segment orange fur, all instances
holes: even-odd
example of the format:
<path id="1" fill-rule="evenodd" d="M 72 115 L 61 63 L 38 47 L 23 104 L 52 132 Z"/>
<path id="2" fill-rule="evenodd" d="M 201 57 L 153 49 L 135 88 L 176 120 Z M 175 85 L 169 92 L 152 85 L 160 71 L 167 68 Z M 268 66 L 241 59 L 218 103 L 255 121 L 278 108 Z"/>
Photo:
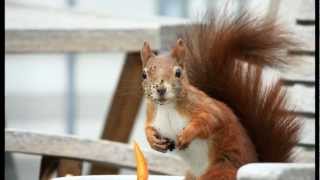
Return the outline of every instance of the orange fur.
<path id="1" fill-rule="evenodd" d="M 187 148 L 194 139 L 205 139 L 209 144 L 209 151 L 208 155 L 210 162 L 205 172 L 197 178 L 201 180 L 218 180 L 222 179 L 231 180 L 235 179 L 237 169 L 245 164 L 253 162 L 281 162 L 290 160 L 292 148 L 297 144 L 300 125 L 297 115 L 288 110 L 286 102 L 286 92 L 280 80 L 266 88 L 262 87 L 262 71 L 264 66 L 282 66 L 289 63 L 284 60 L 281 51 L 287 47 L 296 44 L 288 36 L 285 30 L 280 27 L 275 21 L 256 18 L 252 18 L 245 13 L 237 17 L 224 16 L 220 21 L 212 14 L 199 25 L 193 25 L 191 30 L 182 35 L 182 39 L 186 40 L 185 44 L 179 39 L 169 55 L 151 56 L 147 54 L 141 57 L 151 57 L 143 60 L 144 66 L 148 71 L 148 82 L 143 82 L 144 89 L 149 90 L 148 83 L 166 82 L 174 86 L 182 86 L 177 89 L 170 90 L 175 93 L 174 98 L 167 100 L 173 103 L 177 112 L 188 119 L 187 126 L 176 136 L 176 147 L 180 150 Z M 156 111 L 155 104 L 158 100 L 154 97 L 151 98 L 148 91 L 148 105 L 146 127 L 146 135 L 151 147 L 158 151 L 165 152 L 169 145 L 167 139 L 159 134 L 151 125 Z M 181 66 L 184 72 L 181 78 L 177 79 L 172 71 L 176 66 Z M 148 52 L 149 47 L 146 43 L 142 52 Z M 188 177 L 193 178 L 189 173 Z"/>

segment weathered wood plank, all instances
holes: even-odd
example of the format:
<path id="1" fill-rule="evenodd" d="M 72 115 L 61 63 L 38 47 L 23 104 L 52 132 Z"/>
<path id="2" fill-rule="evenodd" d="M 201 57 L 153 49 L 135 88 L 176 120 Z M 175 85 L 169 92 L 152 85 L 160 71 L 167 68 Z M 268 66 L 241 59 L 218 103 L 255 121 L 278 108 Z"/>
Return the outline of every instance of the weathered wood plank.
<path id="1" fill-rule="evenodd" d="M 165 48 L 170 45 L 176 34 L 180 29 L 182 23 L 188 22 L 183 19 L 175 19 L 159 18 L 156 20 L 134 20 L 114 19 L 107 16 L 97 16 L 86 13 L 73 12 L 63 10 L 51 9 L 27 8 L 23 6 L 11 5 L 6 2 L 5 27 L 6 31 L 5 36 L 5 48 L 7 53 L 27 53 L 46 52 L 50 53 L 59 52 L 80 52 L 127 51 L 138 51 L 144 40 L 148 40 L 152 45 L 154 49 Z M 313 30 L 307 30 L 307 33 L 302 33 L 298 30 L 299 36 L 308 43 L 303 49 L 314 50 L 314 43 L 311 43 L 312 36 L 309 32 Z M 42 19 L 46 19 L 45 23 Z"/>
<path id="2" fill-rule="evenodd" d="M 5 129 L 5 151 L 40 155 L 55 156 L 74 159 L 80 159 L 85 161 L 105 163 L 108 164 L 112 164 L 119 167 L 132 168 L 136 167 L 132 146 L 120 143 L 104 140 L 93 140 L 80 138 L 72 136 L 51 135 L 47 134 L 34 133 L 22 131 L 17 131 L 10 129 Z M 149 167 L 152 172 L 174 175 L 183 175 L 186 169 L 186 165 L 177 157 L 171 155 L 156 153 L 158 152 L 144 150 L 144 154 L 149 161 Z"/>
<path id="3" fill-rule="evenodd" d="M 300 2 L 300 6 L 299 6 L 297 15 L 296 17 L 298 21 L 312 20 L 315 21 L 315 0 L 301 0 Z"/>
<path id="4" fill-rule="evenodd" d="M 301 82 L 314 83 L 315 81 L 315 58 L 314 56 L 302 55 L 291 55 L 287 57 L 289 62 L 290 61 L 294 61 L 295 63 L 291 66 L 286 69 L 284 69 L 279 71 L 279 75 L 284 81 L 291 82 Z"/>
<path id="5" fill-rule="evenodd" d="M 293 161 L 299 163 L 311 163 L 315 162 L 315 149 L 313 148 L 296 147 L 295 147 L 294 150 L 294 155 L 295 157 Z"/>
<path id="6" fill-rule="evenodd" d="M 291 106 L 295 107 L 295 111 L 305 113 L 310 113 L 314 114 L 315 112 L 315 86 L 305 86 L 301 84 L 296 84 L 292 86 L 290 86 L 288 87 L 289 101 L 291 105 Z"/>
<path id="7" fill-rule="evenodd" d="M 301 42 L 301 47 L 290 49 L 290 51 L 315 51 L 315 26 L 308 26 L 294 25 L 296 26 L 292 26 L 292 32 L 293 32 L 296 39 L 300 42 Z"/>
<path id="8" fill-rule="evenodd" d="M 5 36 L 5 49 L 6 53 L 52 53 L 81 52 L 85 52 L 124 51 L 136 51 L 138 47 L 140 47 L 144 40 L 147 39 L 158 48 L 156 40 L 156 34 L 151 30 L 136 29 L 128 30 L 119 30 L 108 31 L 110 30 L 71 30 L 67 31 L 59 30 L 25 30 L 21 31 L 17 30 L 7 30 Z"/>
<path id="9" fill-rule="evenodd" d="M 315 27 L 313 26 L 306 26 L 292 25 L 288 25 L 288 30 L 292 32 L 293 36 L 302 44 L 299 46 L 288 50 L 293 52 L 300 51 L 314 51 L 315 49 Z M 188 26 L 189 25 L 184 25 L 180 24 L 182 25 L 171 26 L 167 25 L 169 26 L 164 25 L 160 30 L 160 37 L 161 35 L 160 43 L 163 50 L 168 50 L 170 47 L 170 45 L 174 44 L 178 36 L 185 31 Z"/>
<path id="10" fill-rule="evenodd" d="M 313 163 L 251 163 L 241 167 L 237 172 L 237 180 L 252 180 L 256 179 L 261 180 L 287 180 L 292 179 L 290 180 L 297 179 L 315 179 L 315 164 Z"/>
<path id="11" fill-rule="evenodd" d="M 104 128 L 102 134 L 102 139 L 107 139 L 112 141 L 123 142 L 125 143 L 128 142 L 130 134 L 134 124 L 136 116 L 138 113 L 142 99 L 143 94 L 141 86 L 141 75 L 142 65 L 140 59 L 140 55 L 139 51 L 134 53 L 128 53 L 124 63 L 123 67 L 117 87 L 112 101 L 111 107 L 106 118 Z M 117 174 L 118 169 L 97 164 L 93 164 L 91 172 L 93 174 Z M 118 130 L 121 129 L 121 131 Z"/>
<path id="12" fill-rule="evenodd" d="M 286 25 L 294 25 L 296 24 L 296 20 L 298 13 L 299 15 L 298 11 L 300 4 L 303 0 L 281 0 L 278 10 L 277 16 L 276 16 L 280 21 L 281 22 L 286 23 Z M 275 0 L 278 1 L 280 0 Z"/>
<path id="13" fill-rule="evenodd" d="M 314 114 L 315 112 L 315 83 L 313 82 L 308 82 L 308 83 L 297 80 L 291 79 L 290 81 L 286 81 L 286 85 L 288 90 L 288 102 L 290 105 L 289 109 L 292 109 L 297 112 L 304 114 Z M 266 87 L 271 82 L 277 78 L 281 78 L 281 76 L 279 76 L 279 72 L 278 72 L 273 69 L 266 69 L 266 71 L 264 75 L 265 85 Z"/>
<path id="14" fill-rule="evenodd" d="M 6 2 L 5 7 L 5 47 L 6 53 L 30 53 L 81 52 L 127 51 L 139 51 L 144 40 L 148 40 L 154 49 L 160 49 L 160 29 L 162 25 L 173 25 L 184 22 L 185 20 L 174 18 L 160 18 L 136 20 L 111 18 L 107 16 L 76 12 L 56 9 L 44 8 L 33 8 L 11 4 Z"/>
<path id="15" fill-rule="evenodd" d="M 315 119 L 313 118 L 308 118 L 304 117 L 303 119 L 302 117 L 303 126 L 302 124 L 302 129 L 300 137 L 301 138 L 299 144 L 301 146 L 306 146 L 308 147 L 313 146 L 314 148 L 315 144 Z"/>

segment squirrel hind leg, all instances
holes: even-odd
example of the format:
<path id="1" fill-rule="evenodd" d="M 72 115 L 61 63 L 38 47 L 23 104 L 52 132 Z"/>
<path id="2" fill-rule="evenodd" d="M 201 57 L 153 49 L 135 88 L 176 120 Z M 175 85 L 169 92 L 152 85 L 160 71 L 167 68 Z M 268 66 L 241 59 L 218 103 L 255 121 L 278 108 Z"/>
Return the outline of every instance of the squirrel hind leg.
<path id="1" fill-rule="evenodd" d="M 222 163 L 215 164 L 210 166 L 207 171 L 203 175 L 196 179 L 199 180 L 236 180 L 236 176 L 237 170 L 236 168 L 227 163 L 221 162 Z"/>

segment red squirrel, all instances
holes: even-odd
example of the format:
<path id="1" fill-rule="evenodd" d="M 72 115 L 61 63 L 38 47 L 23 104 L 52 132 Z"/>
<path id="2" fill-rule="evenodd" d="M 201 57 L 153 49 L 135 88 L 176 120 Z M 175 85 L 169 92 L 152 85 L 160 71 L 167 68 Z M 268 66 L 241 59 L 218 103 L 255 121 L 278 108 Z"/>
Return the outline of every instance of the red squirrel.
<path id="1" fill-rule="evenodd" d="M 236 180 L 236 171 L 244 164 L 255 162 L 287 162 L 293 159 L 292 149 L 297 144 L 300 127 L 300 122 L 296 114 L 289 110 L 286 90 L 280 79 L 266 87 L 262 85 L 264 67 L 282 67 L 290 63 L 284 59 L 281 52 L 287 48 L 295 44 L 287 31 L 273 19 L 254 18 L 245 12 L 238 16 L 216 16 L 210 12 L 203 21 L 192 26 L 178 38 L 175 45 L 168 53 L 154 54 L 149 44 L 145 41 L 141 51 L 142 67 L 142 85 L 147 102 L 147 119 L 145 125 L 145 134 L 152 149 L 161 152 L 174 151 L 191 167 L 186 179 L 215 180 Z"/>

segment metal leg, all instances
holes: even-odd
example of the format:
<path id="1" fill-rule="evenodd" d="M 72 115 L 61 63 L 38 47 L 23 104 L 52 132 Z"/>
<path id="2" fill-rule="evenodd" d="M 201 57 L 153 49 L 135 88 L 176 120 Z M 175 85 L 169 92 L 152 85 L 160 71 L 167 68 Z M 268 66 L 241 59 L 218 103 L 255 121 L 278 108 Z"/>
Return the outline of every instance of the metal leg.
<path id="1" fill-rule="evenodd" d="M 70 53 L 69 55 L 68 53 L 66 58 L 67 64 L 67 119 L 66 132 L 69 134 L 74 134 L 75 123 L 76 119 L 76 98 L 75 79 L 75 63 L 76 58 L 74 54 Z"/>

